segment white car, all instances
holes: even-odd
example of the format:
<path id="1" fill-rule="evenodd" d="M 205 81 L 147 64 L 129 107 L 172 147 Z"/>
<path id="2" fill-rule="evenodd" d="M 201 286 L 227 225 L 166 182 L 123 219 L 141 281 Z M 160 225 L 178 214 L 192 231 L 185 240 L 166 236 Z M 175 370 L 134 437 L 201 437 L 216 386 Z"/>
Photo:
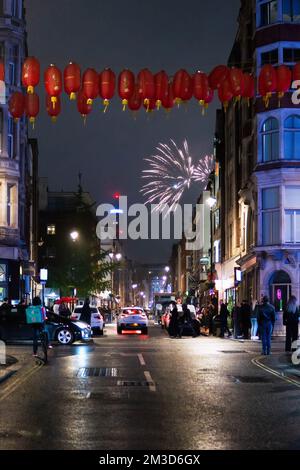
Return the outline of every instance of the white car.
<path id="1" fill-rule="evenodd" d="M 123 331 L 139 331 L 143 334 L 148 334 L 148 320 L 147 316 L 144 311 L 141 307 L 125 307 L 118 316 L 117 323 L 117 333 L 121 335 Z"/>
<path id="2" fill-rule="evenodd" d="M 93 305 L 90 305 L 91 313 L 91 326 L 93 333 L 100 334 L 98 335 L 103 335 L 104 324 L 104 320 L 102 315 L 97 307 Z M 81 316 L 83 305 L 78 305 L 76 306 L 75 306 L 74 310 L 71 316 L 71 320 L 75 321 L 79 321 Z"/>

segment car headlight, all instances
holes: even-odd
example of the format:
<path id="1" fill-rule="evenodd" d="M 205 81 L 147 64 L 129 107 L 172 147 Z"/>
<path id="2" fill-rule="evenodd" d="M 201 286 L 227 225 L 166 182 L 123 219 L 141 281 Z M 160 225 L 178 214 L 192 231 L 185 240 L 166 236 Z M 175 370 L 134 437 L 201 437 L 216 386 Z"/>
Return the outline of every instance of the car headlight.
<path id="1" fill-rule="evenodd" d="M 90 329 L 86 328 L 83 330 L 82 331 L 82 336 L 83 338 L 87 338 L 90 337 Z"/>

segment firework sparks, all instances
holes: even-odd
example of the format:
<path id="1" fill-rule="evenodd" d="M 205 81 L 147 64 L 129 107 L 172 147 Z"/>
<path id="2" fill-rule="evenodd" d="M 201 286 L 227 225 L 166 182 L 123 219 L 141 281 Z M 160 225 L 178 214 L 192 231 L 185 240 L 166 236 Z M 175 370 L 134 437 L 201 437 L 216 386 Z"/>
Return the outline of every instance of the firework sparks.
<path id="1" fill-rule="evenodd" d="M 146 203 L 149 204 L 156 203 L 156 211 L 163 211 L 166 205 L 169 207 L 167 213 L 175 210 L 186 189 L 189 189 L 193 181 L 205 183 L 213 168 L 214 162 L 213 156 L 206 156 L 203 160 L 199 160 L 196 166 L 193 164 L 186 139 L 181 150 L 172 139 L 170 145 L 160 143 L 156 149 L 158 153 L 144 160 L 148 163 L 149 169 L 143 170 L 142 178 L 150 180 L 141 189 L 142 194 L 147 198 Z"/>

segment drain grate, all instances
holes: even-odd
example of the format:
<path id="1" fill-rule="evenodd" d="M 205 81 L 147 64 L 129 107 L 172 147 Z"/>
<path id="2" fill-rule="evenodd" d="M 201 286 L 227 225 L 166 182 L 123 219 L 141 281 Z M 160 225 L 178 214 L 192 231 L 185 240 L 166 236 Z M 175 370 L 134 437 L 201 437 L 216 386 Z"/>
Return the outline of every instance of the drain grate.
<path id="1" fill-rule="evenodd" d="M 220 352 L 226 354 L 235 354 L 248 353 L 248 351 L 244 350 L 222 350 L 218 352 Z"/>
<path id="2" fill-rule="evenodd" d="M 270 383 L 273 381 L 270 379 L 265 377 L 251 376 L 230 376 L 231 379 L 236 383 L 259 384 L 257 383 Z"/>
<path id="3" fill-rule="evenodd" d="M 118 375 L 118 369 L 114 368 L 103 368 L 95 367 L 93 368 L 80 368 L 77 373 L 77 377 L 83 378 L 92 377 L 117 377 Z"/>
<path id="4" fill-rule="evenodd" d="M 140 387 L 146 386 L 147 387 L 154 386 L 156 385 L 155 382 L 149 381 L 124 381 L 118 380 L 117 383 L 118 386 L 131 387 L 135 386 Z"/>

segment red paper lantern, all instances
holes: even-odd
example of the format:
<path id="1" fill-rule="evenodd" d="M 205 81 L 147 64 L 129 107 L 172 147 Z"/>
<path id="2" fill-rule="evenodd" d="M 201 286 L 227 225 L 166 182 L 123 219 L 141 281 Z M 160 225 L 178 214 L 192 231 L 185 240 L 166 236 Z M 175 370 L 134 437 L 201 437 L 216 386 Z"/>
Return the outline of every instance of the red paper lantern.
<path id="1" fill-rule="evenodd" d="M 250 102 L 250 99 L 254 98 L 255 94 L 255 82 L 254 78 L 251 74 L 245 73 L 244 74 L 244 84 L 245 84 L 242 96 L 247 100 L 249 106 Z"/>
<path id="2" fill-rule="evenodd" d="M 9 100 L 9 111 L 12 116 L 16 122 L 23 116 L 25 109 L 25 99 L 24 95 L 20 92 L 17 91 L 12 94 Z"/>
<path id="3" fill-rule="evenodd" d="M 191 77 L 187 72 L 186 70 L 182 69 L 175 73 L 173 84 L 173 93 L 175 98 L 175 102 L 178 106 L 182 101 L 186 101 L 190 99 L 191 99 L 193 92 L 193 82 Z"/>
<path id="4" fill-rule="evenodd" d="M 93 69 L 89 68 L 83 73 L 82 88 L 83 92 L 87 99 L 87 104 L 91 105 L 93 104 L 93 100 L 98 97 L 99 91 L 99 80 L 98 73 Z"/>
<path id="5" fill-rule="evenodd" d="M 169 83 L 168 87 L 168 91 L 166 95 L 163 97 L 162 101 L 162 105 L 167 112 L 168 112 L 173 108 L 174 104 L 173 85 L 172 83 Z"/>
<path id="6" fill-rule="evenodd" d="M 233 93 L 231 87 L 230 81 L 227 79 L 223 81 L 218 89 L 218 94 L 219 98 L 222 103 L 224 107 L 225 113 L 229 103 L 233 97 Z"/>
<path id="7" fill-rule="evenodd" d="M 139 92 L 139 87 L 137 83 L 135 86 L 135 87 L 133 95 L 132 95 L 128 101 L 128 108 L 132 111 L 137 111 L 140 109 L 142 102 L 142 98 Z"/>
<path id="8" fill-rule="evenodd" d="M 44 75 L 44 79 L 46 91 L 49 96 L 51 97 L 51 101 L 54 108 L 57 101 L 57 97 L 61 95 L 62 89 L 62 74 L 61 72 L 55 65 L 51 64 L 45 71 Z"/>
<path id="9" fill-rule="evenodd" d="M 80 90 L 77 96 L 77 108 L 79 113 L 81 114 L 84 119 L 84 123 L 86 123 L 86 117 L 91 113 L 92 109 L 92 105 L 88 103 L 88 100 L 86 96 L 83 91 L 84 90 Z"/>
<path id="10" fill-rule="evenodd" d="M 277 79 L 277 89 L 279 101 L 283 97 L 286 92 L 290 89 L 291 85 L 292 77 L 292 73 L 290 69 L 285 65 L 281 65 L 276 69 Z"/>
<path id="11" fill-rule="evenodd" d="M 22 71 L 22 85 L 27 88 L 27 93 L 31 94 L 34 93 L 34 87 L 35 87 L 39 84 L 40 78 L 40 64 L 38 60 L 34 57 L 27 57 L 23 64 Z"/>
<path id="12" fill-rule="evenodd" d="M 233 95 L 236 99 L 236 102 L 240 100 L 245 88 L 245 81 L 243 72 L 239 69 L 234 67 L 230 69 L 228 78 L 231 88 Z"/>
<path id="13" fill-rule="evenodd" d="M 298 63 L 296 63 L 293 68 L 293 78 L 292 76 L 293 81 L 300 80 L 300 62 Z"/>
<path id="14" fill-rule="evenodd" d="M 46 95 L 46 109 L 48 114 L 51 118 L 52 122 L 56 122 L 57 118 L 61 112 L 61 102 L 60 97 L 57 97 L 57 100 L 55 108 L 53 108 L 53 107 L 50 95 Z"/>
<path id="15" fill-rule="evenodd" d="M 135 84 L 135 78 L 133 73 L 129 70 L 125 69 L 119 74 L 118 85 L 118 89 L 119 95 L 122 99 L 123 111 L 125 111 L 129 99 L 130 99 L 134 92 Z"/>
<path id="16" fill-rule="evenodd" d="M 269 99 L 271 98 L 273 92 L 275 92 L 277 87 L 277 76 L 275 68 L 270 64 L 267 64 L 262 67 L 259 77 L 258 86 L 259 90 L 259 94 L 262 96 L 266 107 L 268 107 L 269 103 Z"/>
<path id="17" fill-rule="evenodd" d="M 155 87 L 155 91 L 156 105 L 157 109 L 160 109 L 163 100 L 166 96 L 168 93 L 168 87 L 169 83 L 168 76 L 165 71 L 159 71 L 154 77 Z"/>
<path id="18" fill-rule="evenodd" d="M 143 101 L 144 106 L 148 109 L 147 107 L 150 105 L 150 100 L 154 99 L 155 97 L 155 86 L 154 77 L 152 73 L 146 68 L 139 72 L 137 79 L 137 81 L 139 88 L 139 92 Z"/>
<path id="19" fill-rule="evenodd" d="M 30 93 L 25 96 L 25 112 L 27 117 L 29 118 L 29 122 L 34 126 L 36 118 L 39 113 L 39 96 L 35 93 Z"/>
<path id="20" fill-rule="evenodd" d="M 70 62 L 67 66 L 64 71 L 64 86 L 65 92 L 69 95 L 70 99 L 71 100 L 75 100 L 77 92 L 80 90 L 81 84 L 81 70 L 78 64 Z"/>
<path id="21" fill-rule="evenodd" d="M 213 90 L 209 87 L 207 91 L 207 94 L 204 101 L 205 101 L 204 107 L 203 109 L 203 113 L 204 115 L 205 109 L 207 109 L 209 105 L 213 100 L 214 96 L 214 90 Z"/>
<path id="22" fill-rule="evenodd" d="M 194 74 L 193 81 L 193 92 L 194 96 L 198 101 L 201 106 L 204 106 L 207 97 L 209 86 L 208 78 L 207 76 L 204 72 L 198 71 Z"/>
<path id="23" fill-rule="evenodd" d="M 115 92 L 116 78 L 115 73 L 110 69 L 105 69 L 100 73 L 99 78 L 99 93 L 101 97 L 104 101 L 103 102 L 105 109 L 104 107 L 104 112 L 106 112 L 108 105 L 109 107 L 109 102 L 113 97 Z"/>
<path id="24" fill-rule="evenodd" d="M 225 80 L 229 77 L 229 69 L 227 66 L 223 65 L 219 65 L 213 69 L 209 75 L 209 83 L 210 87 L 214 90 L 220 88 L 221 84 Z"/>

